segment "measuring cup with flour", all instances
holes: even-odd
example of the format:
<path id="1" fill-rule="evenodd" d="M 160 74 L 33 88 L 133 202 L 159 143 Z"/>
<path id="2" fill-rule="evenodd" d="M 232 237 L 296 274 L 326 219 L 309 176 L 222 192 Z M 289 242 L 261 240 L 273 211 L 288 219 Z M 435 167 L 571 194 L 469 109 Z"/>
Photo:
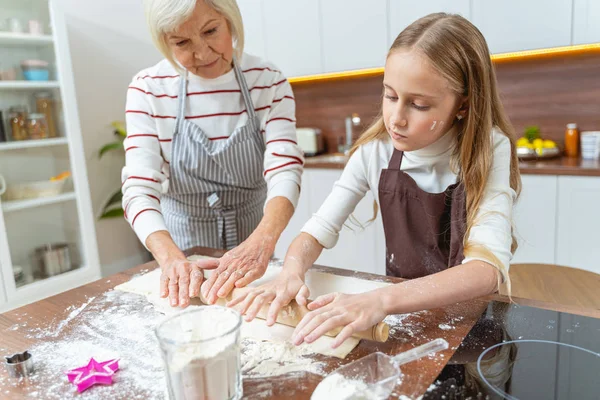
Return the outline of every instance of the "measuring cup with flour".
<path id="1" fill-rule="evenodd" d="M 217 306 L 206 306 L 180 313 L 168 318 L 157 327 L 155 332 L 161 348 L 167 377 L 170 400 L 234 400 L 241 399 L 243 395 L 240 361 L 240 329 L 242 321 L 239 313 L 233 309 Z"/>

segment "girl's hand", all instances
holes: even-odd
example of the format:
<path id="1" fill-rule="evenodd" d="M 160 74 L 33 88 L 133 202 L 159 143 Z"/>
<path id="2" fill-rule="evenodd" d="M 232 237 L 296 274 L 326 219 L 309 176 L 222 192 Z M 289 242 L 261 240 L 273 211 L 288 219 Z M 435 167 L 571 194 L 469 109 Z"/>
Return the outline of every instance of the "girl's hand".
<path id="1" fill-rule="evenodd" d="M 294 344 L 298 345 L 304 342 L 311 343 L 328 332 L 336 328 L 343 327 L 331 347 L 336 348 L 356 332 L 368 329 L 383 320 L 386 316 L 381 295 L 377 290 L 370 292 L 350 295 L 338 293 L 332 293 L 318 297 L 308 305 L 309 313 L 303 318 L 294 331 L 292 338 Z"/>
<path id="2" fill-rule="evenodd" d="M 276 322 L 278 314 L 284 306 L 288 304 L 295 298 L 299 305 L 306 306 L 309 291 L 303 280 L 299 275 L 284 270 L 274 280 L 263 285 L 248 290 L 240 296 L 227 303 L 228 308 L 241 304 L 237 308 L 243 316 L 245 314 L 245 320 L 250 321 L 255 318 L 258 313 L 265 304 L 271 304 L 267 315 L 267 325 L 271 326 Z"/>

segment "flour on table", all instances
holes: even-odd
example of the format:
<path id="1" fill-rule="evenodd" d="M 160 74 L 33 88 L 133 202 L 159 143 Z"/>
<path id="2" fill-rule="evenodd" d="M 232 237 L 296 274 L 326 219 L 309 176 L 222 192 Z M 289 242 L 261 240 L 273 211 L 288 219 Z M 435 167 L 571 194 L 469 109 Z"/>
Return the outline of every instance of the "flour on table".
<path id="1" fill-rule="evenodd" d="M 351 277 L 342 277 L 317 271 L 308 271 L 306 279 L 306 283 L 310 290 L 312 298 L 332 292 L 359 293 L 389 285 L 388 283 L 363 280 Z M 171 307 L 167 298 L 161 298 L 159 294 L 160 270 L 156 269 L 148 273 L 131 279 L 131 280 L 116 287 L 115 290 L 135 293 L 146 296 L 147 300 L 154 305 L 156 310 L 167 315 L 182 311 L 178 308 Z M 260 341 L 287 342 L 291 337 L 295 328 L 276 323 L 273 327 L 267 327 L 265 321 L 257 318 L 249 323 L 244 321 L 242 325 L 242 337 L 255 339 Z M 324 336 L 307 346 L 301 351 L 344 358 L 359 344 L 359 339 L 351 338 L 345 341 L 342 345 L 335 349 L 330 348 L 335 338 Z M 249 286 L 258 286 L 271 280 L 279 274 L 281 267 L 271 262 L 264 276 Z M 198 256 L 190 256 L 190 261 L 208 257 Z M 204 275 L 208 278 L 213 271 L 207 270 Z M 190 305 L 189 309 L 199 305 Z"/>

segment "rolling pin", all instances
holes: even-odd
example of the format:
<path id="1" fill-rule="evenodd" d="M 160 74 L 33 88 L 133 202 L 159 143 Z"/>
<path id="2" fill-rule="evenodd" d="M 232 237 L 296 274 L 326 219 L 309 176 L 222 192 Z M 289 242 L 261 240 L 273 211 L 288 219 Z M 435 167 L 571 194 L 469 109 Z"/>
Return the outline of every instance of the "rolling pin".
<path id="1" fill-rule="evenodd" d="M 300 306 L 294 299 L 288 305 L 282 308 L 277 317 L 276 322 L 287 326 L 296 327 L 301 320 L 309 311 L 306 307 Z M 387 323 L 383 322 L 379 323 L 366 330 L 355 333 L 351 336 L 360 339 L 366 339 L 379 342 L 386 342 L 389 336 L 389 327 Z M 239 289 L 234 289 L 227 298 L 219 298 L 215 304 L 223 306 L 232 299 Z M 263 306 L 257 315 L 258 318 L 266 320 L 270 304 Z M 327 336 L 334 337 L 342 330 L 341 326 L 326 333 Z M 205 304 L 208 304 L 206 298 L 200 293 L 200 301 Z"/>

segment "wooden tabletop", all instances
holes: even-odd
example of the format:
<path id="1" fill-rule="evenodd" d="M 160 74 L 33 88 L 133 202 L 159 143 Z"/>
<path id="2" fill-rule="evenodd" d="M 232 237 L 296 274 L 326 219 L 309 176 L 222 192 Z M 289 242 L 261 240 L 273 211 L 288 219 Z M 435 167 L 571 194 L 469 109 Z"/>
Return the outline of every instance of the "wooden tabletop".
<path id="1" fill-rule="evenodd" d="M 391 333 L 390 339 L 385 343 L 377 343 L 363 340 L 343 362 L 323 356 L 319 360 L 325 363 L 324 373 L 328 373 L 343 364 L 377 351 L 392 355 L 409 349 L 438 337 L 443 337 L 450 343 L 450 349 L 432 358 L 426 358 L 403 366 L 402 370 L 404 377 L 401 384 L 396 387 L 394 394 L 416 397 L 424 393 L 443 368 L 486 308 L 490 298 L 429 311 L 426 315 L 412 315 L 408 318 L 423 328 L 418 337 L 413 337 L 401 330 Z M 91 296 L 101 295 L 115 286 L 126 281 L 139 272 L 156 268 L 157 264 L 153 262 L 145 264 L 66 292 L 0 315 L 0 331 L 2 335 L 1 347 L 9 353 L 23 350 L 35 345 L 41 339 L 29 338 L 20 331 L 12 331 L 8 329 L 19 322 L 19 315 L 25 314 L 42 325 L 46 322 L 67 317 L 69 306 L 84 304 Z M 312 374 L 292 374 L 281 377 L 253 378 L 244 378 L 244 398 L 258 398 L 268 386 L 270 393 L 269 398 L 307 399 L 323 376 Z M 0 372 L 0 397 L 20 399 L 29 397 L 30 391 L 26 382 L 2 388 L 1 381 L 6 382 L 6 372 L 3 368 Z M 400 279 L 325 267 L 317 267 L 318 270 L 344 276 L 351 276 L 363 279 L 384 280 L 397 283 Z M 187 254 L 201 254 L 211 256 L 221 256 L 221 251 L 197 248 L 191 250 Z M 439 321 L 446 321 L 450 318 L 456 321 L 452 330 L 442 330 Z M 507 300 L 501 296 L 495 296 L 495 300 Z M 127 360 L 132 364 L 136 360 Z"/>

